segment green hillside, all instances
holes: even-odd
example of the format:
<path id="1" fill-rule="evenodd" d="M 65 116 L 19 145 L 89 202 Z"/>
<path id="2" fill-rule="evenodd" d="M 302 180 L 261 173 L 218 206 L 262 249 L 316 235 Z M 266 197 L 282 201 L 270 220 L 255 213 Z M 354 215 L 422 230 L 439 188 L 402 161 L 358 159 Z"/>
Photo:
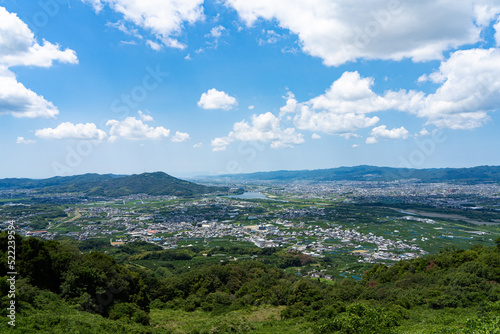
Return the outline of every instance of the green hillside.
<path id="1" fill-rule="evenodd" d="M 409 261 L 402 261 L 390 267 L 375 265 L 366 272 L 362 280 L 322 281 L 289 274 L 273 265 L 251 260 L 216 264 L 178 272 L 164 276 L 132 264 L 126 258 L 121 265 L 110 256 L 97 252 L 83 253 L 71 242 L 44 241 L 16 236 L 17 275 L 16 284 L 16 330 L 25 333 L 253 333 L 500 333 L 500 238 L 497 247 L 474 246 L 469 250 L 447 249 L 438 254 Z M 0 235 L 0 280 L 2 321 L 0 327 L 1 333 L 8 332 L 7 315 L 9 284 L 7 280 L 7 254 L 8 236 L 5 232 Z M 172 258 L 189 255 L 194 249 L 162 251 L 161 256 Z"/>
<path id="2" fill-rule="evenodd" d="M 135 194 L 145 194 L 155 196 L 190 196 L 218 192 L 227 192 L 229 188 L 221 187 L 209 187 L 178 179 L 162 172 L 156 172 L 154 173 L 145 173 L 136 175 L 126 176 L 108 174 L 106 175 L 92 174 L 64 177 L 58 177 L 40 180 L 24 179 L 6 179 L 0 180 L 0 189 L 35 189 L 42 192 L 58 193 L 67 192 L 75 192 L 84 193 L 90 196 L 107 196 L 111 197 L 124 196 Z"/>
<path id="3" fill-rule="evenodd" d="M 154 196 L 166 195 L 177 196 L 191 196 L 222 191 L 228 192 L 228 189 L 223 187 L 209 187 L 178 179 L 162 172 L 146 173 L 119 178 L 109 179 L 84 191 L 89 195 L 93 195 L 114 197 L 142 193 Z"/>

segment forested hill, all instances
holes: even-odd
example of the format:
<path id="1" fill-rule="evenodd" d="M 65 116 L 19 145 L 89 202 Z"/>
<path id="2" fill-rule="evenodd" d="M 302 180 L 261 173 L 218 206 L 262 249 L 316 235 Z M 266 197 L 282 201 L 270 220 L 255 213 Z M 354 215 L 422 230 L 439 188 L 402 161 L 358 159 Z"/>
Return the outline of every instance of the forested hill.
<path id="1" fill-rule="evenodd" d="M 422 182 L 465 182 L 469 183 L 500 182 L 500 166 L 481 166 L 469 168 L 448 168 L 416 169 L 381 167 L 363 165 L 352 167 L 343 167 L 327 169 L 290 171 L 286 170 L 267 172 L 261 172 L 246 174 L 237 174 L 218 176 L 221 178 L 230 179 L 236 181 L 255 181 L 259 180 L 278 181 L 384 181 L 388 182 L 392 181 L 401 180 L 416 179 Z"/>
<path id="2" fill-rule="evenodd" d="M 209 193 L 220 192 L 227 192 L 228 189 L 224 187 L 210 187 L 178 179 L 162 172 L 156 172 L 128 176 L 108 174 L 107 175 L 91 174 L 63 177 L 57 177 L 39 180 L 33 179 L 6 179 L 0 180 L 0 190 L 11 189 L 35 189 L 40 191 L 57 193 L 66 192 L 79 192 L 84 193 L 90 196 L 108 196 L 112 197 L 136 194 L 145 194 L 155 196 L 161 196 L 165 195 L 174 196 L 190 196 Z"/>

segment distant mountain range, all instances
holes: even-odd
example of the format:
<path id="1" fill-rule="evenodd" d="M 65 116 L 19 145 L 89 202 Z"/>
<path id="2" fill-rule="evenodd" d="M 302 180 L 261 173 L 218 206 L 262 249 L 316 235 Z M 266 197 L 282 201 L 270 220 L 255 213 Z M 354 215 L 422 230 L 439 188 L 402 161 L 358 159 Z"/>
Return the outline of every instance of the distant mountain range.
<path id="1" fill-rule="evenodd" d="M 125 196 L 135 194 L 145 194 L 155 196 L 190 196 L 218 192 L 227 192 L 229 188 L 223 187 L 212 187 L 201 185 L 176 178 L 162 172 L 156 172 L 154 173 L 145 173 L 131 176 L 107 174 L 106 175 L 90 174 L 62 177 L 55 177 L 47 179 L 4 179 L 0 180 L 0 190 L 13 189 L 36 189 L 40 191 L 57 193 L 68 192 L 79 192 L 84 193 L 89 196 L 103 196 L 112 197 Z"/>
<path id="2" fill-rule="evenodd" d="M 389 181 L 416 179 L 422 182 L 427 182 L 431 183 L 440 182 L 460 182 L 471 183 L 494 182 L 500 182 L 500 166 L 481 166 L 469 168 L 446 168 L 416 169 L 381 167 L 363 165 L 352 167 L 343 167 L 327 169 L 290 171 L 286 170 L 267 172 L 261 172 L 246 174 L 237 174 L 218 176 L 218 178 L 234 181 L 344 181 Z"/>
<path id="3" fill-rule="evenodd" d="M 15 189 L 35 189 L 42 192 L 51 193 L 77 192 L 92 196 L 116 197 L 137 194 L 145 194 L 153 196 L 190 196 L 229 191 L 228 187 L 219 187 L 207 186 L 179 179 L 162 172 L 154 172 L 135 175 L 91 174 L 43 179 L 19 179 L 15 178 L 5 179 L 0 179 L 0 190 Z M 500 166 L 481 166 L 469 168 L 408 169 L 402 168 L 379 167 L 363 165 L 352 167 L 342 167 L 329 169 L 262 172 L 246 174 L 235 174 L 208 178 L 212 180 L 219 179 L 230 182 L 275 181 L 289 182 L 294 181 L 390 181 L 415 179 L 421 182 L 450 182 L 473 183 L 500 182 Z"/>

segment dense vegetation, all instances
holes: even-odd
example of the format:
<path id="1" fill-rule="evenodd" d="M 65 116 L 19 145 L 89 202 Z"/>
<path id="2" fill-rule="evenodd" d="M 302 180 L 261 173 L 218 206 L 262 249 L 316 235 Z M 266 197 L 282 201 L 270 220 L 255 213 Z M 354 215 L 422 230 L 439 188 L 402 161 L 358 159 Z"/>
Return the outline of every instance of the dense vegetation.
<path id="1" fill-rule="evenodd" d="M 162 172 L 156 172 L 127 176 L 88 174 L 75 176 L 63 177 L 56 177 L 42 180 L 22 179 L 6 179 L 0 180 L 0 189 L 36 189 L 50 193 L 73 192 L 77 192 L 84 193 L 90 196 L 107 196 L 112 197 L 125 196 L 135 194 L 145 194 L 153 196 L 191 196 L 222 191 L 227 192 L 228 188 L 222 187 L 209 187 L 178 179 Z"/>
<path id="2" fill-rule="evenodd" d="M 500 241 L 498 247 L 473 246 L 470 250 L 446 249 L 439 254 L 397 263 L 392 266 L 374 265 L 359 282 L 348 280 L 324 282 L 286 273 L 275 265 L 252 260 L 230 262 L 198 267 L 185 272 L 162 277 L 146 268 L 117 263 L 113 257 L 94 251 L 83 253 L 72 243 L 66 241 L 56 242 L 16 236 L 17 276 L 16 288 L 17 316 L 16 329 L 26 333 L 36 332 L 57 333 L 67 332 L 94 333 L 161 333 L 170 332 L 215 333 L 245 332 L 276 333 L 288 332 L 317 333 L 499 333 L 500 319 L 494 316 L 500 313 Z M 173 261 L 200 249 L 162 251 L 139 243 L 139 248 L 131 247 L 123 249 L 132 256 Z M 0 282 L 2 315 L 5 319 L 9 286 L 7 279 L 7 234 L 3 232 L 0 236 Z M 173 323 L 190 313 L 193 320 L 203 318 L 201 327 L 196 327 L 194 321 L 185 329 L 174 328 Z M 268 250 L 285 264 L 301 257 L 297 254 L 284 255 L 285 250 Z M 265 312 L 268 316 L 254 321 L 249 317 L 236 317 L 246 312 Z M 0 332 L 6 332 L 9 328 L 5 321 L 1 321 Z M 85 244 L 88 250 L 93 245 Z"/>

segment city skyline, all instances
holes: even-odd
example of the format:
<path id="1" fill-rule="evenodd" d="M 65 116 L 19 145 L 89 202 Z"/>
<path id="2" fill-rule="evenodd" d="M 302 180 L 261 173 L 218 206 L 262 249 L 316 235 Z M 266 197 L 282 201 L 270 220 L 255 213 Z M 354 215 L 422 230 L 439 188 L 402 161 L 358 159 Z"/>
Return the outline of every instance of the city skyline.
<path id="1" fill-rule="evenodd" d="M 278 170 L 317 169 L 361 165 L 422 168 L 500 165 L 498 114 L 500 102 L 500 7 L 492 0 L 442 1 L 438 3 L 428 0 L 416 4 L 404 1 L 326 1 L 249 1 L 237 0 L 211 1 L 50 0 L 23 4 L 8 0 L 0 2 L 0 148 L 6 158 L 0 168 L 0 178 L 13 177 L 41 178 L 89 173 L 135 174 L 160 170 L 179 177 Z"/>

